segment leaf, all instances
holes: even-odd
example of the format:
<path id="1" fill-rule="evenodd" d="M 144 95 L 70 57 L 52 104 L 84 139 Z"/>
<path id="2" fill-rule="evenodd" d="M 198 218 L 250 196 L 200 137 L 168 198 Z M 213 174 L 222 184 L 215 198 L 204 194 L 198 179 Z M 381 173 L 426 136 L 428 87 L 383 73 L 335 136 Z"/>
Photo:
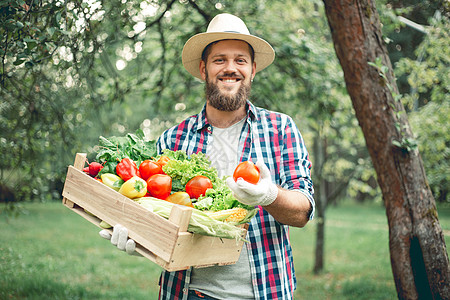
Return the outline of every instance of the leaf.
<path id="1" fill-rule="evenodd" d="M 397 140 L 393 140 L 392 143 L 393 145 L 399 148 L 403 148 L 401 143 L 398 141 Z"/>
<path id="2" fill-rule="evenodd" d="M 58 23 L 59 25 L 61 18 L 61 13 L 59 10 L 55 16 L 56 23 Z"/>
<path id="3" fill-rule="evenodd" d="M 18 29 L 20 29 L 24 27 L 24 24 L 22 22 L 18 21 L 17 20 L 15 24 Z"/>
<path id="4" fill-rule="evenodd" d="M 51 38 L 55 32 L 55 31 L 58 29 L 54 27 L 51 27 L 47 28 L 47 33 L 48 33 Z"/>
<path id="5" fill-rule="evenodd" d="M 17 66 L 22 64 L 26 61 L 22 59 L 19 59 L 15 61 L 14 62 L 13 64 Z"/>
<path id="6" fill-rule="evenodd" d="M 23 41 L 28 43 L 32 42 L 37 43 L 38 41 L 34 39 L 30 38 L 24 38 Z"/>

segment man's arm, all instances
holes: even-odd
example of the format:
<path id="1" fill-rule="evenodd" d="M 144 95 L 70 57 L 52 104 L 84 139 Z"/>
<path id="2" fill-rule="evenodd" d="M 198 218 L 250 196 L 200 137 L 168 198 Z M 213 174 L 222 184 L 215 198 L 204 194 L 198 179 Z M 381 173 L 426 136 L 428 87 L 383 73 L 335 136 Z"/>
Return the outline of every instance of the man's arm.
<path id="1" fill-rule="evenodd" d="M 269 213 L 279 222 L 288 225 L 296 227 L 304 227 L 309 220 L 312 209 L 312 206 L 308 198 L 302 193 L 298 191 L 288 190 L 278 187 L 278 194 L 274 202 L 266 206 L 262 207 Z"/>
<path id="2" fill-rule="evenodd" d="M 235 182 L 232 177 L 228 177 L 226 181 L 229 187 L 238 201 L 247 205 L 254 206 L 260 205 L 268 212 L 279 222 L 290 226 L 301 227 L 305 226 L 309 219 L 312 209 L 312 205 L 307 197 L 301 192 L 294 190 L 288 190 L 278 187 L 272 182 L 270 172 L 266 165 L 262 161 L 258 161 L 256 165 L 260 171 L 260 181 L 256 184 L 249 183 L 240 178 Z"/>

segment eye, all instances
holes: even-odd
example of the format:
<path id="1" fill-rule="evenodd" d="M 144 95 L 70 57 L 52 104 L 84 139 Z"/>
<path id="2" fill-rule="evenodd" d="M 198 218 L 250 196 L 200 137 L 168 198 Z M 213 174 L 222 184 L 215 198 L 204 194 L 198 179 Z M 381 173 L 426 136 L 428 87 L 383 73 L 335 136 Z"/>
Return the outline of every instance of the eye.
<path id="1" fill-rule="evenodd" d="M 223 63 L 224 61 L 225 60 L 221 58 L 217 58 L 212 61 L 215 63 Z"/>
<path id="2" fill-rule="evenodd" d="M 247 60 L 243 58 L 239 58 L 236 60 L 238 64 L 246 64 L 247 62 Z"/>

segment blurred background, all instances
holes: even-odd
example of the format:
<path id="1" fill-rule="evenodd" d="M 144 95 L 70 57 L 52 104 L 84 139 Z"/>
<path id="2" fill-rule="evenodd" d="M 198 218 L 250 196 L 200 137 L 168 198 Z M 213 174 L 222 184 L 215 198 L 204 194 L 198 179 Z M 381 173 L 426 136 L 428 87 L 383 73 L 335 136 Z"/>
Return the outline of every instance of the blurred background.
<path id="1" fill-rule="evenodd" d="M 204 104 L 203 84 L 185 71 L 181 63 L 181 51 L 186 40 L 195 33 L 206 31 L 208 21 L 219 12 L 231 12 L 243 18 L 252 33 L 268 40 L 276 50 L 276 59 L 273 65 L 255 77 L 251 99 L 258 106 L 287 113 L 293 117 L 305 138 L 314 166 L 313 176 L 316 187 L 323 185 L 326 198 L 333 202 L 349 197 L 357 201 L 380 201 L 380 194 L 363 138 L 346 91 L 340 65 L 336 58 L 321 1 L 188 1 L 56 1 L 42 2 L 9 1 L 1 5 L 0 124 L 0 146 L 2 157 L 0 168 L 0 192 L 2 202 L 51 201 L 60 198 L 67 165 L 72 164 L 76 152 L 92 152 L 99 136 L 124 135 L 142 128 L 148 139 L 157 139 L 162 131 L 201 109 Z M 431 188 L 438 202 L 448 202 L 449 170 L 449 134 L 447 127 L 449 112 L 449 44 L 448 1 L 384 1 L 378 1 L 378 8 L 383 26 L 383 37 L 386 42 L 413 130 L 417 138 Z"/>

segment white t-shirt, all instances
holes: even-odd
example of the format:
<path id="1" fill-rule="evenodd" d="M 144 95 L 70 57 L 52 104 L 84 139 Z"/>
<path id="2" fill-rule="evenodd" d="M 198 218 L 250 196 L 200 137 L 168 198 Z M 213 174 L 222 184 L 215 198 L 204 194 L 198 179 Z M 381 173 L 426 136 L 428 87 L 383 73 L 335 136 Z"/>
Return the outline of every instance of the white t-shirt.
<path id="1" fill-rule="evenodd" d="M 254 299 L 254 295 L 250 268 L 246 243 L 244 245 L 239 258 L 236 264 L 224 266 L 215 266 L 203 268 L 193 268 L 191 275 L 190 289 L 199 291 L 211 297 L 222 299 L 233 299 L 237 300 L 248 299 Z M 245 120 L 245 118 L 240 121 L 227 128 L 219 128 L 213 127 L 212 132 L 212 141 L 208 147 L 207 154 L 212 164 L 218 171 L 219 177 L 227 176 L 231 176 L 239 162 L 239 155 L 238 150 L 240 134 Z"/>

